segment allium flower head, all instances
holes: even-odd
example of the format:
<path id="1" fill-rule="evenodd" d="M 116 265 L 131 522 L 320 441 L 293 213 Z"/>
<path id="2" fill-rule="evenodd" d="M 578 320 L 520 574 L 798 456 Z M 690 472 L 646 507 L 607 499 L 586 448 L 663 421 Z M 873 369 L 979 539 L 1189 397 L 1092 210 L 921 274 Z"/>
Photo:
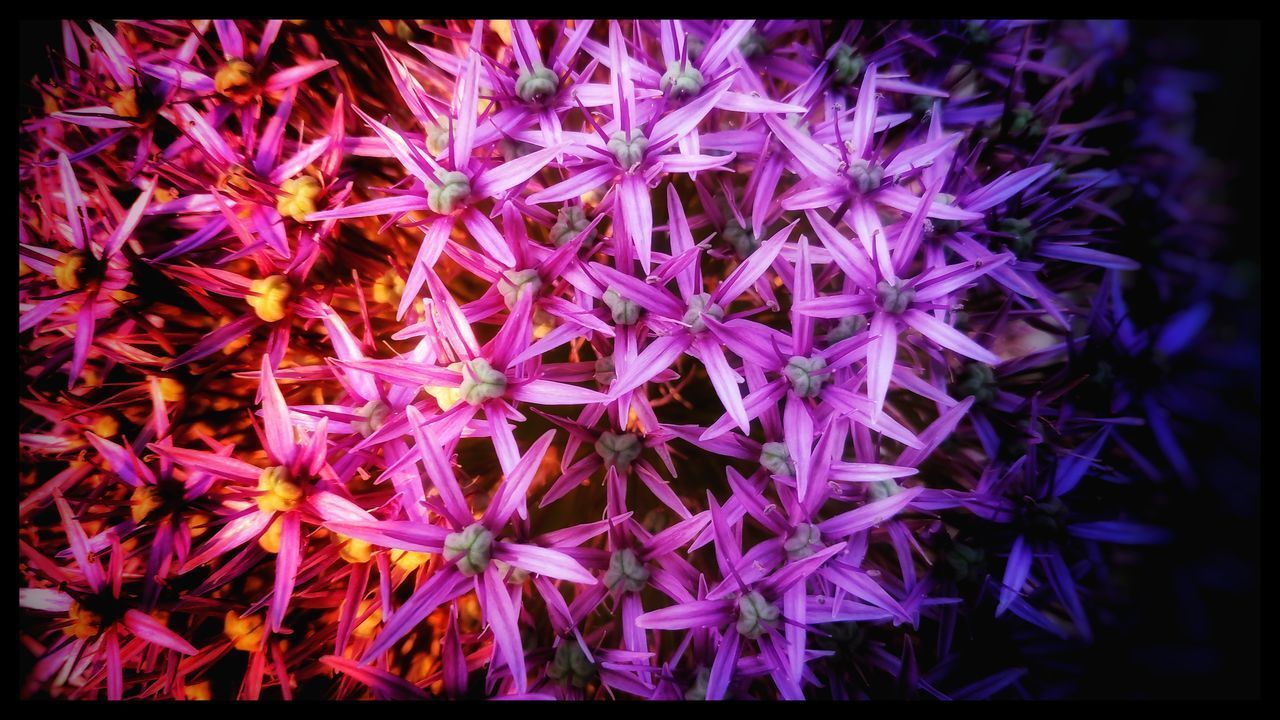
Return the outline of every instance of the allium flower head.
<path id="1" fill-rule="evenodd" d="M 534 20 L 383 20 L 61 21 L 23 99 L 19 138 L 19 632 L 23 697 L 137 699 L 807 699 L 1057 697 L 1090 647 L 1122 647 L 1135 569 L 1183 538 L 1165 507 L 1204 490 L 1196 432 L 1207 421 L 1228 427 L 1209 365 L 1248 375 L 1248 352 L 1224 349 L 1245 270 L 1220 263 L 1222 209 L 1190 119 L 1206 79 L 1135 62 L 1138 33 L 1122 21 Z"/>

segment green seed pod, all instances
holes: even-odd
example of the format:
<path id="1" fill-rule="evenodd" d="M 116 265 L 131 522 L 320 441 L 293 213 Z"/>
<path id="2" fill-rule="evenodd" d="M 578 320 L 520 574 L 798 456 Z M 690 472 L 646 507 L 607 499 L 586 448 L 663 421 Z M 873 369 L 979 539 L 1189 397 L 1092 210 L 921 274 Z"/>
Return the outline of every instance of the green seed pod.
<path id="1" fill-rule="evenodd" d="M 460 172 L 451 171 L 443 173 L 440 177 L 441 184 L 428 186 L 428 205 L 431 210 L 442 215 L 450 214 L 462 206 L 472 192 L 468 177 Z"/>
<path id="2" fill-rule="evenodd" d="M 520 299 L 527 295 L 536 295 L 542 287 L 542 281 L 537 271 L 532 269 L 524 270 L 505 270 L 497 283 L 497 290 L 503 298 L 507 309 L 513 309 Z"/>
<path id="3" fill-rule="evenodd" d="M 641 310 L 639 305 L 623 297 L 611 287 L 602 295 L 603 302 L 610 308 L 614 324 L 626 326 L 633 325 L 638 321 Z"/>
<path id="4" fill-rule="evenodd" d="M 610 432 L 603 432 L 594 446 L 597 453 L 603 460 L 606 467 L 614 467 L 620 472 L 625 472 L 633 461 L 638 458 L 644 448 L 640 438 L 633 433 L 625 433 L 617 434 Z"/>
<path id="5" fill-rule="evenodd" d="M 820 395 L 822 387 L 830 378 L 829 374 L 818 372 L 826 367 L 826 360 L 819 356 L 808 358 L 800 356 L 792 356 L 783 370 L 783 374 L 788 378 L 794 390 L 800 397 L 813 398 Z"/>
<path id="6" fill-rule="evenodd" d="M 555 94 L 559 87 L 560 80 L 553 71 L 544 67 L 540 67 L 532 71 L 523 71 L 518 78 L 515 89 L 517 96 L 525 102 L 538 107 L 544 106 Z"/>
<path id="7" fill-rule="evenodd" d="M 609 567 L 602 580 L 609 589 L 613 590 L 620 586 L 627 592 L 639 592 L 646 586 L 650 573 L 634 551 L 629 548 L 624 548 L 615 552 L 611 555 Z"/>
<path id="8" fill-rule="evenodd" d="M 683 322 L 690 326 L 691 332 L 700 333 L 706 331 L 706 326 L 703 320 L 703 316 L 709 316 L 718 320 L 724 317 L 724 309 L 711 301 L 710 293 L 701 293 L 691 298 L 686 312 L 682 318 Z"/>
<path id="9" fill-rule="evenodd" d="M 461 573 L 466 576 L 474 576 L 483 573 L 490 561 L 490 551 L 494 534 L 479 523 L 474 523 L 462 531 L 449 534 L 444 541 L 443 557 L 448 561 L 456 563 Z"/>
<path id="10" fill-rule="evenodd" d="M 679 61 L 673 61 L 668 64 L 667 68 L 660 81 L 660 89 L 665 93 L 668 100 L 682 102 L 697 95 L 705 85 L 704 77 L 698 69 L 687 63 L 683 64 Z"/>
<path id="11" fill-rule="evenodd" d="M 809 556 L 822 549 L 821 538 L 821 533 L 817 526 L 809 523 L 802 523 L 796 526 L 784 542 L 783 546 L 789 560 L 799 560 Z"/>
<path id="12" fill-rule="evenodd" d="M 914 299 L 915 291 L 910 288 L 904 288 L 901 283 L 895 285 L 882 280 L 877 286 L 877 301 L 882 310 L 891 314 L 900 314 L 908 308 Z"/>
<path id="13" fill-rule="evenodd" d="M 487 400 L 501 397 L 505 392 L 507 381 L 505 374 L 495 370 L 484 358 L 476 358 L 463 364 L 462 373 L 463 379 L 459 389 L 463 400 L 473 405 L 477 405 Z"/>
<path id="14" fill-rule="evenodd" d="M 777 628 L 780 624 L 780 611 L 777 606 L 769 602 L 757 591 L 751 591 L 739 597 L 737 603 L 738 613 L 736 628 L 741 635 L 750 639 L 757 639 L 766 633 Z"/>
<path id="15" fill-rule="evenodd" d="M 607 144 L 608 149 L 612 152 L 623 168 L 631 169 L 638 165 L 643 159 L 649 143 L 648 139 L 638 132 L 633 130 L 633 137 L 628 140 L 626 133 L 619 131 L 613 134 Z"/>
<path id="16" fill-rule="evenodd" d="M 785 444 L 781 442 L 767 442 L 762 445 L 759 461 L 761 465 L 775 475 L 790 477 L 794 475 L 790 454 Z"/>

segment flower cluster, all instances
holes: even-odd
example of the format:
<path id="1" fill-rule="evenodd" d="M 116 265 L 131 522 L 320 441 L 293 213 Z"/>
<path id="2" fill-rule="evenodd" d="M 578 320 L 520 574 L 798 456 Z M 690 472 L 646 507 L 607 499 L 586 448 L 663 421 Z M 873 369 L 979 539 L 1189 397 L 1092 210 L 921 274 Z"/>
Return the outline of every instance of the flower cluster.
<path id="1" fill-rule="evenodd" d="M 1176 406 L 1140 360 L 1192 348 L 1211 311 L 1199 301 L 1139 326 L 1125 304 L 1151 253 L 1123 241 L 1134 185 L 1165 202 L 1162 167 L 1114 162 L 1106 133 L 1147 120 L 1098 90 L 1128 47 L 1124 23 L 724 21 L 67 21 L 19 138 L 19 325 L 22 368 L 19 563 L 24 695 L 67 698 L 721 698 L 1012 697 L 1034 693 L 1038 678 L 1016 652 L 1000 667 L 959 661 L 993 636 L 1087 644 L 1096 633 L 1114 549 L 1169 539 L 1139 489 L 1168 476 L 1195 479 L 1179 443 Z"/>

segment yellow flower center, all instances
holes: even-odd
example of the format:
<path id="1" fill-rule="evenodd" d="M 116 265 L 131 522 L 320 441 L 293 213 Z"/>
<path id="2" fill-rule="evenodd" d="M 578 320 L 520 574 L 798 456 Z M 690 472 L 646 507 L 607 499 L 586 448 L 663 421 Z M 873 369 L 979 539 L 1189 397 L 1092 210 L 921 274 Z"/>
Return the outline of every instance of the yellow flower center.
<path id="1" fill-rule="evenodd" d="M 500 37 L 504 44 L 509 46 L 512 44 L 511 27 L 511 22 L 508 20 L 491 20 L 489 23 L 490 28 Z"/>
<path id="2" fill-rule="evenodd" d="M 316 212 L 315 200 L 320 194 L 322 190 L 321 184 L 313 177 L 304 175 L 298 178 L 286 180 L 281 186 L 280 193 L 277 197 L 277 209 L 281 216 L 290 217 L 299 222 L 303 222 L 306 216 Z"/>
<path id="3" fill-rule="evenodd" d="M 119 423 L 112 415 L 104 414 L 97 417 L 89 429 L 101 438 L 110 438 L 115 436 L 119 431 Z"/>
<path id="4" fill-rule="evenodd" d="M 532 318 L 534 325 L 533 336 L 535 340 L 543 337 L 556 327 L 556 318 L 540 308 L 534 311 Z"/>
<path id="5" fill-rule="evenodd" d="M 295 509 L 302 501 L 306 493 L 302 486 L 293 482 L 288 470 L 282 466 L 275 466 L 262 471 L 259 480 L 258 489 L 263 492 L 257 499 L 260 509 L 265 512 L 285 512 Z"/>
<path id="6" fill-rule="evenodd" d="M 210 521 L 210 517 L 202 513 L 194 513 L 188 518 L 187 523 L 192 538 L 195 539 L 204 535 L 209 529 L 208 525 Z"/>
<path id="7" fill-rule="evenodd" d="M 41 92 L 45 114 L 51 114 L 57 112 L 61 109 L 60 104 L 60 100 L 65 99 L 66 95 L 65 91 L 60 87 L 53 87 Z"/>
<path id="8" fill-rule="evenodd" d="M 254 70 L 252 65 L 242 60 L 233 60 L 220 67 L 215 76 L 215 90 L 220 94 L 238 104 L 243 104 L 251 100 L 257 92 L 254 83 Z"/>
<path id="9" fill-rule="evenodd" d="M 373 288 L 373 296 L 376 302 L 393 305 L 397 305 L 405 287 L 405 282 L 393 269 L 389 269 L 374 281 Z"/>
<path id="10" fill-rule="evenodd" d="M 184 686 L 184 693 L 187 700 L 194 701 L 210 701 L 212 697 L 211 683 L 207 680 L 196 684 Z"/>
<path id="11" fill-rule="evenodd" d="M 280 547 L 282 524 L 282 518 L 277 516 L 268 528 L 258 539 L 258 543 L 262 549 L 270 553 L 275 554 L 279 552 Z"/>
<path id="12" fill-rule="evenodd" d="M 412 572 L 426 563 L 431 557 L 426 553 L 413 551 L 397 550 L 393 550 L 390 554 L 390 558 L 395 565 L 406 572 Z"/>
<path id="13" fill-rule="evenodd" d="M 136 118 L 140 116 L 140 113 L 137 100 L 137 90 L 130 88 L 114 94 L 109 98 L 109 103 L 115 113 L 122 118 Z"/>
<path id="14" fill-rule="evenodd" d="M 368 616 L 357 625 L 353 632 L 358 637 L 365 639 L 370 639 L 376 634 L 381 618 L 381 614 L 380 609 L 374 609 Z M 357 618 L 361 617 L 364 613 L 368 612 L 370 605 L 376 604 L 371 600 L 363 600 L 356 615 Z"/>
<path id="15" fill-rule="evenodd" d="M 144 484 L 133 491 L 130 502 L 132 519 L 136 523 L 140 523 L 155 510 L 161 507 L 163 502 L 154 486 Z"/>
<path id="16" fill-rule="evenodd" d="M 292 289 L 285 276 L 277 274 L 266 278 L 252 281 L 250 286 L 251 294 L 246 297 L 246 302 L 252 307 L 259 318 L 266 322 L 275 322 L 284 318 L 286 314 L 286 304 Z"/>
<path id="17" fill-rule="evenodd" d="M 67 613 L 74 623 L 70 626 L 64 629 L 64 633 L 83 639 L 87 639 L 96 636 L 100 630 L 102 619 L 100 615 L 84 608 L 78 603 L 74 602 Z"/>
<path id="18" fill-rule="evenodd" d="M 368 562 L 372 556 L 373 546 L 368 542 L 334 533 L 333 538 L 334 542 L 339 545 L 340 556 L 349 563 L 358 564 Z"/>
<path id="19" fill-rule="evenodd" d="M 239 617 L 234 610 L 229 610 L 224 619 L 224 633 L 231 641 L 236 649 L 248 652 L 253 652 L 260 649 L 265 630 L 262 620 L 258 616 Z"/>
<path id="20" fill-rule="evenodd" d="M 449 387 L 429 386 L 425 388 L 429 394 L 436 399 L 441 411 L 447 411 L 461 401 L 462 397 L 460 388 Z"/>
<path id="21" fill-rule="evenodd" d="M 219 185 L 219 189 L 233 188 L 244 193 L 249 193 L 253 191 L 255 187 L 246 170 L 240 166 L 236 166 L 231 169 L 220 176 Z M 240 217 L 247 217 L 248 213 L 242 210 L 237 213 Z"/>
<path id="22" fill-rule="evenodd" d="M 463 396 L 461 387 L 433 386 L 425 386 L 426 392 L 436 399 L 441 411 L 447 411 L 461 401 Z M 463 362 L 456 362 L 449 365 L 448 369 L 463 373 Z"/>
<path id="23" fill-rule="evenodd" d="M 167 403 L 172 403 L 180 401 L 185 396 L 185 389 L 182 383 L 175 379 L 167 377 L 163 377 L 158 380 L 160 394 L 163 400 Z"/>
<path id="24" fill-rule="evenodd" d="M 82 288 L 84 271 L 88 256 L 85 252 L 77 250 L 63 254 L 58 260 L 54 270 L 54 275 L 57 286 L 64 291 L 73 291 Z"/>

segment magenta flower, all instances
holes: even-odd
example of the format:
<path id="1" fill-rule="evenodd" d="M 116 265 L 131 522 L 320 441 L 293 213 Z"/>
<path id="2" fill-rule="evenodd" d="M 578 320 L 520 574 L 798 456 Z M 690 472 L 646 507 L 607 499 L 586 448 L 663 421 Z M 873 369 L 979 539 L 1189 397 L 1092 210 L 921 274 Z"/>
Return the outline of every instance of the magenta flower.
<path id="1" fill-rule="evenodd" d="M 330 523 L 331 528 L 350 536 L 397 549 L 441 554 L 450 564 L 432 576 L 391 618 L 365 656 L 367 662 L 386 651 L 441 603 L 448 602 L 473 587 L 493 626 L 496 645 L 519 694 L 526 691 L 527 679 L 517 622 L 520 612 L 518 596 L 514 601 L 497 561 L 526 572 L 578 583 L 595 583 L 594 578 L 572 558 L 552 548 L 500 539 L 513 516 L 523 506 L 524 494 L 552 438 L 551 431 L 543 435 L 508 474 L 501 489 L 478 522 L 473 516 L 445 458 L 440 454 L 432 432 L 412 406 L 407 410 L 415 436 L 418 455 L 441 500 L 438 508 L 448 521 L 447 527 L 390 521 L 352 525 L 341 522 Z"/>
<path id="2" fill-rule="evenodd" d="M 111 296 L 127 287 L 132 276 L 123 251 L 140 222 L 152 198 L 155 180 L 147 181 L 126 215 L 117 205 L 105 204 L 98 219 L 90 215 L 88 202 L 67 156 L 59 156 L 60 195 L 64 209 L 57 226 L 63 253 L 49 247 L 20 244 L 20 252 L 26 265 L 46 278 L 38 287 L 29 284 L 20 305 L 19 330 L 70 322 L 75 328 L 73 349 L 68 370 L 68 387 L 75 386 L 86 363 L 98 323 L 113 317 L 116 300 Z M 105 212 L 112 212 L 116 215 L 115 228 L 109 233 L 104 233 Z"/>
<path id="3" fill-rule="evenodd" d="M 70 632 L 40 658 L 37 675 L 72 672 L 84 676 L 90 668 L 97 668 L 93 678 L 83 678 L 90 684 L 96 684 L 104 678 L 96 672 L 104 671 L 108 700 L 122 700 L 124 666 L 152 647 L 187 655 L 195 654 L 197 649 L 153 616 L 133 607 L 127 598 L 122 597 L 123 552 L 118 535 L 110 535 L 110 562 L 105 570 L 91 549 L 84 531 L 65 498 L 55 494 L 54 500 L 65 527 L 78 572 L 58 572 L 64 589 L 46 588 L 22 588 L 19 593 L 19 606 L 41 612 L 66 613 L 70 621 Z"/>
<path id="4" fill-rule="evenodd" d="M 1176 509 L 1190 502 L 1202 536 L 1224 531 L 1206 516 L 1217 494 L 1250 506 L 1240 475 L 1249 434 L 1225 403 L 1257 397 L 1222 378 L 1253 376 L 1247 326 L 1252 264 L 1223 263 L 1230 183 L 1194 142 L 1195 102 L 1213 83 L 1143 56 L 1151 34 L 1112 21 L 544 20 L 133 20 L 53 23 L 45 57 L 25 59 L 19 139 L 19 635 L 23 697 L 137 699 L 817 699 L 1069 697 L 1081 659 L 1150 629 L 1116 630 L 1138 588 L 1115 586 L 1169 564 L 1142 551 L 1176 538 Z M 1200 467 L 1218 444 L 1237 457 Z"/>

